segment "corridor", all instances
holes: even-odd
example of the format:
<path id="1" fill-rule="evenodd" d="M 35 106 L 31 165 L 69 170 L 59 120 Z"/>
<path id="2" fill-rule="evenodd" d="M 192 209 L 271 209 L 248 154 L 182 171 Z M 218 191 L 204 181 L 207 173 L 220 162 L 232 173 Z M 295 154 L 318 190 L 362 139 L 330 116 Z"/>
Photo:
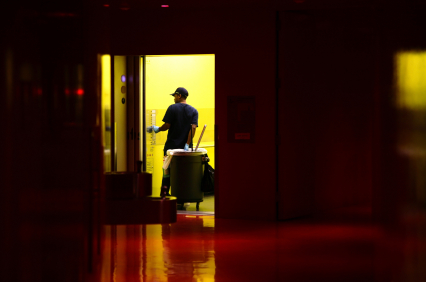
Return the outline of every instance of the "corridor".
<path id="1" fill-rule="evenodd" d="M 203 215 L 179 214 L 177 222 L 169 225 L 130 225 L 104 226 L 106 236 L 103 242 L 103 249 L 98 281 L 106 282 L 139 281 L 330 281 L 420 281 L 415 264 L 404 268 L 409 250 L 403 247 L 402 241 L 373 225 L 370 220 L 371 212 L 369 208 L 346 208 L 321 217 L 309 218 L 284 222 L 268 222 L 228 219 L 216 219 L 211 215 Z"/>

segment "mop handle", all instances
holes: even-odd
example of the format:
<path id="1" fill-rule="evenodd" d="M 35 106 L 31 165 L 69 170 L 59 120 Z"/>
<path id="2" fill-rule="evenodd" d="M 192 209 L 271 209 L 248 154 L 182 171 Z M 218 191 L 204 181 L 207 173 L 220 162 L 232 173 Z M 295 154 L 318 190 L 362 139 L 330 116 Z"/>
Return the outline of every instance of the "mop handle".
<path id="1" fill-rule="evenodd" d="M 191 131 L 191 145 L 193 142 L 193 133 L 192 128 L 193 130 L 193 126 L 191 123 L 190 133 Z M 191 147 L 191 151 L 193 151 L 193 144 Z"/>
<path id="2" fill-rule="evenodd" d="M 199 139 L 197 145 L 195 149 L 196 152 L 197 150 L 199 145 L 204 133 L 207 126 L 208 125 L 204 125 L 204 127 Z"/>

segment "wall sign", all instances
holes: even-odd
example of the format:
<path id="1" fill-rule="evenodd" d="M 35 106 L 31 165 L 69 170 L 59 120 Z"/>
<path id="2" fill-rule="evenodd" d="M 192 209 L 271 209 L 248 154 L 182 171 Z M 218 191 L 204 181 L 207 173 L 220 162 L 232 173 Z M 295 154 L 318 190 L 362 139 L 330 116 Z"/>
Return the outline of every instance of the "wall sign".
<path id="1" fill-rule="evenodd" d="M 228 103 L 227 107 L 228 119 L 228 142 L 233 143 L 255 143 L 255 96 L 228 96 Z"/>

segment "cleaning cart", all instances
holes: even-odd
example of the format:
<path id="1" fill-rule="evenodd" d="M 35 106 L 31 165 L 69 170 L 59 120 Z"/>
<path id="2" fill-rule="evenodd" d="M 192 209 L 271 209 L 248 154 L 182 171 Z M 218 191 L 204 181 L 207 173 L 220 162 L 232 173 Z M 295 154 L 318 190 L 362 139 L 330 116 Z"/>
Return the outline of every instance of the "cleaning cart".
<path id="1" fill-rule="evenodd" d="M 201 183 L 204 171 L 203 170 L 203 164 L 206 160 L 207 150 L 203 148 L 198 148 L 202 137 L 206 127 L 205 125 L 198 141 L 196 148 L 185 151 L 182 149 L 168 150 L 167 153 L 168 157 L 165 162 L 166 168 L 170 163 L 170 173 L 171 195 L 177 198 L 178 209 L 184 209 L 184 203 L 196 203 L 196 209 L 198 212 L 200 202 L 203 202 L 204 194 L 201 190 Z"/>

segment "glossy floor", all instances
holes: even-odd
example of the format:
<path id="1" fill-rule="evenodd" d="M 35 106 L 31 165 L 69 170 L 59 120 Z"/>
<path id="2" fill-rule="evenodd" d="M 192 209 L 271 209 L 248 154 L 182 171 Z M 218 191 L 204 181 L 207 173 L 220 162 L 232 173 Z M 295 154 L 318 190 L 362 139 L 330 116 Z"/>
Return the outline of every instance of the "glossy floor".
<path id="1" fill-rule="evenodd" d="M 205 212 L 209 213 L 214 214 L 214 195 L 205 195 L 203 198 L 203 202 L 200 202 L 199 207 L 199 211 L 201 212 Z M 191 212 L 195 212 L 196 210 L 196 203 L 190 203 L 190 205 L 185 208 L 186 211 Z"/>
<path id="2" fill-rule="evenodd" d="M 210 215 L 202 216 L 179 213 L 177 223 L 166 225 L 134 225 L 104 226 L 106 236 L 103 242 L 103 248 L 98 280 L 103 282 L 140 281 L 361 281 L 422 281 L 423 274 L 420 266 L 423 252 L 415 251 L 417 260 L 413 262 L 406 244 L 407 240 L 383 231 L 383 229 L 371 224 L 369 208 L 348 209 L 320 218 L 313 218 L 283 222 L 265 222 L 241 220 L 217 219 Z"/>

